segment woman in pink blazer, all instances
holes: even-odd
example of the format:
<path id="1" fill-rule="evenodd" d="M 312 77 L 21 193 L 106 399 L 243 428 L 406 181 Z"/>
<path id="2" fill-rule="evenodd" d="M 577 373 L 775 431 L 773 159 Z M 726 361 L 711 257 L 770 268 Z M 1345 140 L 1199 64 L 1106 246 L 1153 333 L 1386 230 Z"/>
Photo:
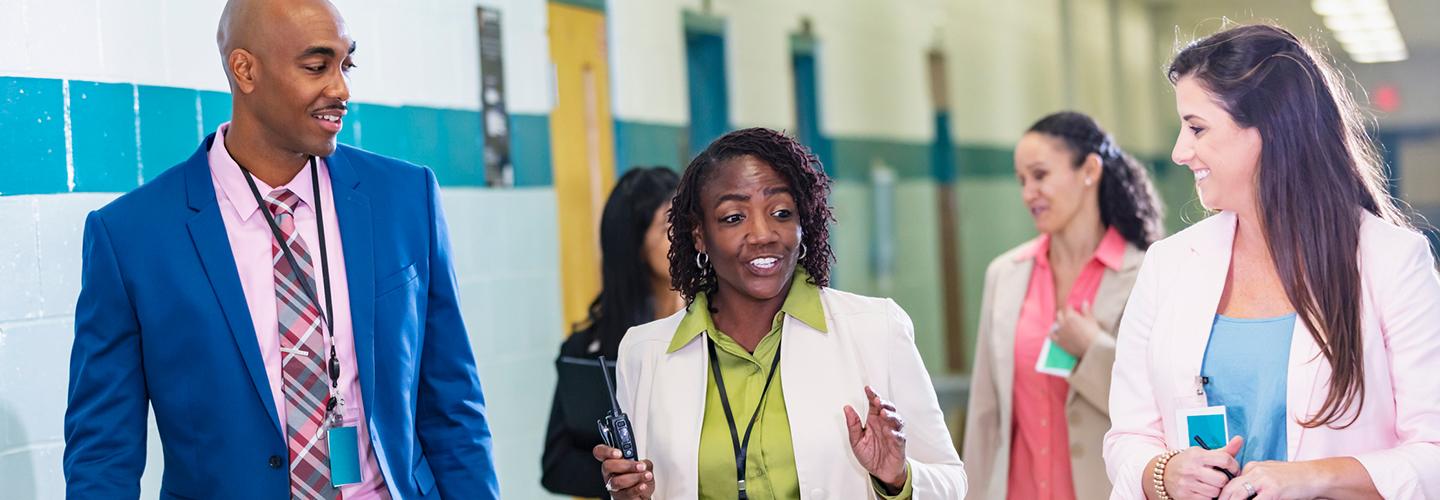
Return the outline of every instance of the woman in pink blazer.
<path id="1" fill-rule="evenodd" d="M 1339 75 L 1287 30 L 1270 26 L 1243 26 L 1217 34 L 1185 48 L 1169 66 L 1182 125 L 1172 159 L 1192 170 L 1201 203 L 1218 213 L 1149 248 L 1119 330 L 1110 399 L 1111 430 L 1105 436 L 1104 456 L 1114 498 L 1440 498 L 1440 379 L 1431 368 L 1440 356 L 1440 282 L 1427 241 L 1409 227 L 1384 189 L 1376 154 Z M 1207 407 L 1225 415 L 1226 437 L 1195 447 L 1197 430 L 1182 431 Z"/>

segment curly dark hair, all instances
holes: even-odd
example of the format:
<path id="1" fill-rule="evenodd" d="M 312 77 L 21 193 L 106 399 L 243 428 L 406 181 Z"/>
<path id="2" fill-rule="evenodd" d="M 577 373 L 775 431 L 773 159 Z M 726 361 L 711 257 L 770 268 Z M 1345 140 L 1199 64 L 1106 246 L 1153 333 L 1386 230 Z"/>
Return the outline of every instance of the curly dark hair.
<path id="1" fill-rule="evenodd" d="M 1146 249 L 1163 236 L 1162 203 L 1144 167 L 1132 156 L 1120 148 L 1113 137 L 1088 115 L 1071 111 L 1063 111 L 1046 116 L 1032 125 L 1028 132 L 1043 134 L 1062 140 L 1072 153 L 1075 167 L 1079 168 L 1090 154 L 1095 154 L 1101 159 L 1103 171 L 1099 193 L 1102 224 L 1114 228 L 1130 243 L 1141 249 Z"/>
<path id="2" fill-rule="evenodd" d="M 809 273 L 809 282 L 817 286 L 828 286 L 830 266 L 835 259 L 829 243 L 828 224 L 835 221 L 827 199 L 831 185 L 818 158 L 796 139 L 782 132 L 764 128 L 748 128 L 730 132 L 717 139 L 691 161 L 682 174 L 668 217 L 671 247 L 668 255 L 672 288 L 682 293 L 688 307 L 699 292 L 713 293 L 717 285 L 713 272 L 704 272 L 696 266 L 697 257 L 694 230 L 701 227 L 704 211 L 700 202 L 702 186 L 717 168 L 736 158 L 751 156 L 768 164 L 787 182 L 797 205 L 805 254 L 798 264 Z"/>

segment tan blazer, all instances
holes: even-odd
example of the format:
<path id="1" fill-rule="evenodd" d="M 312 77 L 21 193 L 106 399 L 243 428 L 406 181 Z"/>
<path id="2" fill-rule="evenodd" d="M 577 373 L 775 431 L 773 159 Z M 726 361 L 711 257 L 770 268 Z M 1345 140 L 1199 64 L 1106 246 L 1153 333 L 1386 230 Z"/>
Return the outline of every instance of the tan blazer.
<path id="1" fill-rule="evenodd" d="M 1034 261 L 1025 251 L 1035 244 L 1033 239 L 994 259 L 987 269 L 967 416 L 963 457 L 973 498 L 1006 499 L 1013 428 L 1012 407 L 1015 333 L 1023 301 L 1027 293 Z M 1145 252 L 1127 243 L 1120 270 L 1105 270 L 1092 307 L 1093 314 L 1106 334 L 1096 338 L 1069 379 L 1066 413 L 1070 444 L 1071 467 L 1077 499 L 1082 500 L 1107 498 L 1111 490 L 1101 453 L 1103 438 L 1110 426 L 1108 407 L 1111 370 L 1114 359 L 1115 333 Z"/>

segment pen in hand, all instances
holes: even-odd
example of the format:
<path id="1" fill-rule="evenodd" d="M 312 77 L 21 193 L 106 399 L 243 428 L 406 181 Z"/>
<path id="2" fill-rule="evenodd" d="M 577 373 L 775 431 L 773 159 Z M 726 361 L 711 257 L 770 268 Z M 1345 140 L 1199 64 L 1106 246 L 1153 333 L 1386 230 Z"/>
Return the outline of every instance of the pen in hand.
<path id="1" fill-rule="evenodd" d="M 1205 450 L 1214 450 L 1198 435 L 1192 435 L 1193 439 L 1198 443 L 1201 448 Z M 1212 468 L 1221 472 L 1227 477 L 1227 480 L 1235 480 L 1235 475 L 1225 468 L 1212 466 Z M 1247 497 L 1247 500 L 1254 499 L 1257 494 L 1252 494 Z"/>
<path id="2" fill-rule="evenodd" d="M 1208 451 L 1215 449 L 1210 446 L 1198 435 L 1193 435 L 1194 440 L 1198 443 L 1201 448 Z M 1236 478 L 1230 471 L 1224 468 L 1211 466 L 1212 468 L 1221 472 L 1227 477 L 1227 480 L 1232 480 Z"/>

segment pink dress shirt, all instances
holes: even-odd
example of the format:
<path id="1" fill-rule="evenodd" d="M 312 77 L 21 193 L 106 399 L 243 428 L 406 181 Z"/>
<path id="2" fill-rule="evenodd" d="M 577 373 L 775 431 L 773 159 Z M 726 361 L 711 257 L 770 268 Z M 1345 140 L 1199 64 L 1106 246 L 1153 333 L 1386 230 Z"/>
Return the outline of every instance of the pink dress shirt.
<path id="1" fill-rule="evenodd" d="M 265 367 L 277 413 L 283 423 L 286 414 L 282 390 L 281 357 L 271 250 L 272 232 L 237 163 L 225 148 L 225 136 L 229 122 L 219 126 L 208 157 L 220 213 L 225 226 Z M 345 425 L 357 425 L 357 436 L 369 437 L 357 374 L 344 254 L 328 171 L 325 161 L 318 160 L 320 191 L 323 200 L 326 242 L 333 306 L 335 348 L 341 366 L 338 387 L 345 404 L 343 408 Z M 319 250 L 311 174 L 308 164 L 285 186 L 302 199 L 294 214 L 295 224 L 319 267 Z M 343 497 L 350 500 L 363 500 L 389 498 L 370 440 L 363 438 L 358 440 L 362 482 L 341 487 Z M 275 188 L 255 177 L 256 184 L 263 197 Z M 317 277 L 317 291 L 321 304 L 325 303 L 323 282 Z"/>
<path id="2" fill-rule="evenodd" d="M 1044 342 L 1056 321 L 1055 286 L 1052 268 L 1048 260 L 1049 235 L 1041 235 L 1028 252 L 1035 262 L 1016 328 L 1014 360 L 1013 417 L 1014 421 L 1008 483 L 1008 497 L 1014 499 L 1046 499 L 1071 500 L 1076 497 L 1070 466 L 1069 441 L 1065 410 L 1069 387 L 1066 379 L 1037 372 L 1034 368 Z M 1106 232 L 1089 262 L 1085 264 L 1066 298 L 1066 304 L 1078 310 L 1093 302 L 1106 268 L 1118 270 L 1123 263 L 1126 241 L 1113 227 Z"/>

